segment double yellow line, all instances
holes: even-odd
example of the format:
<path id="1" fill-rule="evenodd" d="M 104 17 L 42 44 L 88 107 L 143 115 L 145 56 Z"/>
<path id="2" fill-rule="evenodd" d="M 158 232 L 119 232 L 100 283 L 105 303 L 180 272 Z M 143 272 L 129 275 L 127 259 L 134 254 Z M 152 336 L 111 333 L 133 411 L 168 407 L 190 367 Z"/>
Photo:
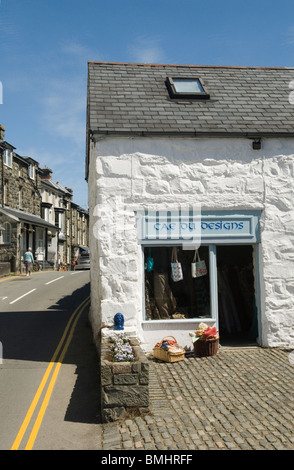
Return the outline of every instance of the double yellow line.
<path id="1" fill-rule="evenodd" d="M 90 296 L 83 301 L 73 313 L 67 324 L 62 337 L 55 351 L 44 375 L 20 429 L 12 446 L 11 450 L 18 450 L 25 433 L 29 425 L 37 405 L 53 368 L 54 370 L 42 403 L 37 416 L 30 435 L 24 450 L 31 450 L 34 444 L 48 404 L 61 366 L 70 343 L 77 323 L 82 313 L 90 301 Z"/>

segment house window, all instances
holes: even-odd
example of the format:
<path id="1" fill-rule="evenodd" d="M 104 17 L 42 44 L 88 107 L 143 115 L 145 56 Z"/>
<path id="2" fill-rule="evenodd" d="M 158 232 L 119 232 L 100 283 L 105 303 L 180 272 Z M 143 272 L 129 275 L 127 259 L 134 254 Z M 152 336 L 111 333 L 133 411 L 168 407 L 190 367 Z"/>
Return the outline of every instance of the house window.
<path id="1" fill-rule="evenodd" d="M 10 167 L 12 167 L 12 154 L 11 150 L 7 149 L 5 150 L 4 151 L 4 164 Z"/>
<path id="2" fill-rule="evenodd" d="M 60 228 L 60 216 L 59 212 L 55 211 L 55 226 Z"/>
<path id="3" fill-rule="evenodd" d="M 5 222 L 4 225 L 4 230 L 2 232 L 2 238 L 3 244 L 10 244 L 11 242 L 11 224 L 9 222 Z"/>
<path id="4" fill-rule="evenodd" d="M 34 181 L 35 177 L 35 166 L 32 164 L 30 164 L 28 168 L 28 174 L 29 178 L 33 179 Z"/>
<path id="5" fill-rule="evenodd" d="M 49 207 L 42 207 L 42 212 L 41 210 L 42 215 L 42 218 L 48 222 L 49 222 Z"/>
<path id="6" fill-rule="evenodd" d="M 23 199 L 22 194 L 23 190 L 22 187 L 19 187 L 19 208 L 22 208 L 22 201 Z"/>
<path id="7" fill-rule="evenodd" d="M 8 180 L 6 180 L 4 181 L 3 196 L 3 201 L 5 205 L 7 204 L 8 200 Z"/>
<path id="8" fill-rule="evenodd" d="M 186 78 L 168 77 L 166 82 L 169 93 L 171 98 L 194 99 L 209 99 L 210 97 L 205 88 L 204 82 L 199 78 Z"/>

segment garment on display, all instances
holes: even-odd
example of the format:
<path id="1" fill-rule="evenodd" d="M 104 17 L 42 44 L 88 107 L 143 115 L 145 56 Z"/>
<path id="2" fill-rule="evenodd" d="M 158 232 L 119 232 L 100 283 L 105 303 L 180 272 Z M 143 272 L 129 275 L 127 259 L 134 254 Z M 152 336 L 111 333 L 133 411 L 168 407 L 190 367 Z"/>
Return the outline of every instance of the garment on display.
<path id="1" fill-rule="evenodd" d="M 149 247 L 149 251 L 147 261 L 147 271 L 150 272 L 153 270 L 154 264 L 154 260 L 151 255 L 151 250 Z"/>

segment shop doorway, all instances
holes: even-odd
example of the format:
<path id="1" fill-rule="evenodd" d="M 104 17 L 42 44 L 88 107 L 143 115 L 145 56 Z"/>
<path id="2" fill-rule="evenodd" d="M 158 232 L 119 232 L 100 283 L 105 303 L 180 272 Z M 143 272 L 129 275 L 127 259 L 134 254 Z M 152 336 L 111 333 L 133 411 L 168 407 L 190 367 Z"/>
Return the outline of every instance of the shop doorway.
<path id="1" fill-rule="evenodd" d="M 253 245 L 217 245 L 218 300 L 219 329 L 221 345 L 247 345 L 256 344 L 256 340 L 258 335 L 256 298 L 255 291 L 253 259 Z"/>

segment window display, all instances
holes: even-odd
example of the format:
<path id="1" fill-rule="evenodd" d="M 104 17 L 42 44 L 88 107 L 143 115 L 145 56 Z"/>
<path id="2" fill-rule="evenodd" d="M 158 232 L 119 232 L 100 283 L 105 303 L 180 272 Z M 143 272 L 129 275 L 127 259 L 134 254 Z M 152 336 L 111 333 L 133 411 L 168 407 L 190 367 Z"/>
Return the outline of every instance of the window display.
<path id="1" fill-rule="evenodd" d="M 209 264 L 209 259 L 208 246 L 200 247 L 198 251 L 184 249 L 180 246 L 175 247 L 165 246 L 144 249 L 145 274 L 145 304 L 146 320 L 186 319 L 193 318 L 211 318 L 210 305 Z"/>

